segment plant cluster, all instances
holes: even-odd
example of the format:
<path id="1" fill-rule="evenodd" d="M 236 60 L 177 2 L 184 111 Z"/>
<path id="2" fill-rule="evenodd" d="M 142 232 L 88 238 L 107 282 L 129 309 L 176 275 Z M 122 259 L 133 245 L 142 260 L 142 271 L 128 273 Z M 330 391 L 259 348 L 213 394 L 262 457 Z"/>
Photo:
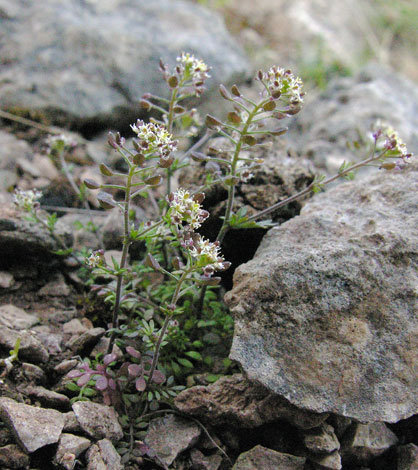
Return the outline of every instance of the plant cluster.
<path id="1" fill-rule="evenodd" d="M 161 62 L 160 69 L 169 91 L 167 99 L 146 93 L 142 98 L 142 106 L 158 115 L 147 122 L 140 120 L 130 126 L 135 136 L 129 145 L 121 133 L 109 134 L 108 143 L 124 160 L 126 171 L 117 171 L 103 163 L 99 169 L 106 179 L 103 184 L 89 178 L 83 182 L 89 190 L 98 190 L 97 199 L 104 210 L 117 208 L 123 216 L 122 258 L 107 263 L 104 250 L 100 247 L 85 257 L 85 264 L 97 282 L 91 288 L 110 305 L 112 314 L 107 354 L 92 361 L 85 360 L 68 375 L 73 381 L 67 386 L 78 394 L 73 399 L 87 399 L 100 393 L 105 403 L 115 406 L 121 415 L 129 436 L 127 459 L 143 435 L 143 422 L 150 410 L 155 411 L 162 402 L 167 404 L 181 387 L 174 380 L 203 360 L 209 366 L 210 358 L 202 356 L 202 330 L 210 328 L 224 341 L 231 333 L 232 321 L 216 295 L 216 287 L 220 281 L 218 274 L 231 266 L 222 253 L 222 243 L 227 232 L 235 228 L 268 227 L 269 221 L 257 221 L 290 202 L 323 189 L 325 185 L 339 178 L 351 179 L 359 167 L 376 164 L 386 170 L 401 169 L 411 156 L 395 131 L 381 124 L 373 133 L 367 158 L 357 163 L 344 163 L 333 177 L 319 176 L 304 190 L 249 217 L 240 209 L 234 213 L 234 199 L 237 185 L 247 183 L 263 163 L 262 159 L 251 157 L 251 149 L 265 144 L 267 140 L 285 133 L 287 129 L 281 121 L 298 113 L 302 108 L 304 97 L 302 81 L 289 70 L 274 66 L 266 72 L 259 71 L 255 78 L 261 86 L 258 100 L 247 98 L 235 84 L 228 90 L 222 84 L 219 89 L 221 95 L 232 107 L 225 120 L 207 114 L 203 131 L 198 129 L 200 120 L 194 108 L 189 109 L 189 98 L 201 96 L 210 69 L 204 62 L 187 53 L 182 53 L 173 69 Z M 223 184 L 228 194 L 222 226 L 215 240 L 208 240 L 198 232 L 210 215 L 203 205 L 206 190 L 216 184 Z M 44 226 L 55 236 L 55 216 L 44 217 L 40 211 L 40 193 L 16 191 L 15 204 Z M 194 162 L 205 165 L 206 182 L 196 190 L 185 188 L 173 188 L 173 174 Z M 130 218 L 132 206 L 138 198 L 148 198 L 155 210 L 150 220 L 138 224 Z M 210 155 L 198 150 L 213 135 L 226 137 L 229 146 Z M 140 242 L 143 247 L 143 259 L 137 263 L 129 263 L 129 251 L 132 244 Z M 197 134 L 195 142 L 188 150 L 178 151 L 179 138 Z M 154 189 L 165 181 L 163 196 L 156 200 Z M 66 144 L 58 140 L 58 151 L 63 151 Z M 122 201 L 114 197 L 115 191 L 124 196 Z M 106 285 L 99 279 L 110 279 Z"/>

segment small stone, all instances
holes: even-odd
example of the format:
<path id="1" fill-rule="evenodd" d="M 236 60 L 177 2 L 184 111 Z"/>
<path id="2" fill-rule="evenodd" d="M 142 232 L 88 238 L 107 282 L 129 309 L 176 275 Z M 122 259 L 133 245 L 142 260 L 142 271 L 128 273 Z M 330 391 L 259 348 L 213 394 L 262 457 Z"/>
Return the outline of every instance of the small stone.
<path id="1" fill-rule="evenodd" d="M 76 359 L 71 359 L 69 360 L 65 360 L 55 366 L 54 370 L 58 373 L 61 374 L 65 374 L 67 373 L 78 365 L 79 361 Z"/>
<path id="2" fill-rule="evenodd" d="M 69 411 L 69 412 L 63 414 L 64 416 L 64 423 L 63 432 L 70 433 L 80 433 L 83 431 L 82 430 L 73 411 Z"/>
<path id="3" fill-rule="evenodd" d="M 39 296 L 56 297 L 67 297 L 71 294 L 71 290 L 67 284 L 66 284 L 64 276 L 59 272 L 53 280 L 49 282 L 39 290 Z"/>
<path id="4" fill-rule="evenodd" d="M 5 327 L 1 327 L 0 330 L 0 347 L 6 349 L 7 351 L 12 350 L 15 346 L 17 339 L 20 338 L 19 358 L 36 363 L 45 363 L 49 358 L 48 352 L 38 339 L 29 332 L 24 330 L 18 331 Z"/>
<path id="5" fill-rule="evenodd" d="M 13 469 L 28 468 L 30 461 L 29 456 L 20 449 L 16 444 L 10 444 L 0 448 L 0 467 L 7 469 Z"/>
<path id="6" fill-rule="evenodd" d="M 90 402 L 83 402 L 79 401 L 74 403 L 72 407 L 78 421 L 82 429 L 90 436 L 96 439 L 100 439 L 104 438 L 109 439 L 113 442 L 120 440 L 123 436 L 123 431 L 119 423 L 117 415 L 114 408 L 96 403 Z"/>
<path id="7" fill-rule="evenodd" d="M 30 385 L 21 390 L 24 394 L 29 396 L 32 399 L 36 399 L 43 405 L 47 407 L 62 409 L 68 409 L 70 405 L 70 401 L 67 396 L 53 391 L 40 386 L 34 386 Z"/>
<path id="8" fill-rule="evenodd" d="M 55 457 L 55 462 L 65 468 L 65 470 L 73 470 L 75 465 L 75 461 L 91 444 L 89 440 L 83 437 L 78 436 L 71 434 L 66 433 L 62 433 L 59 441 L 57 451 Z M 70 455 L 74 455 L 74 459 L 71 458 Z"/>
<path id="9" fill-rule="evenodd" d="M 255 470 L 253 469 L 262 470 L 304 470 L 305 458 L 282 453 L 266 448 L 258 444 L 257 446 L 248 451 L 241 454 L 234 465 L 232 470 Z"/>
<path id="10" fill-rule="evenodd" d="M 324 454 L 320 455 L 310 455 L 309 460 L 313 462 L 314 468 L 320 470 L 339 470 L 342 468 L 341 461 L 341 456 L 338 451 L 333 452 L 333 453 L 325 455 Z"/>
<path id="11" fill-rule="evenodd" d="M 53 333 L 48 329 L 50 331 L 35 331 L 38 338 L 47 349 L 50 355 L 56 355 L 62 352 L 62 347 L 63 338 L 61 334 L 57 333 Z"/>
<path id="12" fill-rule="evenodd" d="M 409 444 L 397 447 L 396 451 L 397 455 L 397 470 L 418 470 L 418 447 L 410 442 Z"/>
<path id="13" fill-rule="evenodd" d="M 102 328 L 93 328 L 92 330 L 88 330 L 80 336 L 71 338 L 67 343 L 67 347 L 68 347 L 76 354 L 80 354 L 85 350 L 91 347 L 91 348 L 95 346 L 101 337 L 105 334 L 106 330 Z"/>
<path id="14" fill-rule="evenodd" d="M 98 440 L 97 445 L 92 445 L 87 453 L 87 459 L 88 463 L 87 470 L 122 470 L 121 458 L 114 447 L 111 441 L 104 439 L 99 441 Z"/>
<path id="15" fill-rule="evenodd" d="M 64 416 L 59 412 L 55 410 L 38 408 L 20 403 L 14 401 L 8 398 L 0 398 L 0 417 L 5 423 L 14 435 L 17 441 L 26 452 L 31 453 L 44 446 L 58 442 L 60 436 L 64 425 Z"/>
<path id="16" fill-rule="evenodd" d="M 208 386 L 196 386 L 185 390 L 176 397 L 174 402 L 176 407 L 183 413 L 190 415 L 214 425 L 231 425 L 236 427 L 253 428 L 272 422 L 278 419 L 282 419 L 301 429 L 310 429 L 318 426 L 327 418 L 328 414 L 320 414 L 302 410 L 291 404 L 285 399 L 270 392 L 263 386 L 250 381 L 241 374 L 235 374 L 231 376 L 221 377 L 218 381 Z"/>
<path id="17" fill-rule="evenodd" d="M 7 428 L 3 427 L 1 427 L 0 430 L 0 446 L 4 446 L 13 442 L 13 438 L 11 433 Z"/>
<path id="18" fill-rule="evenodd" d="M 169 415 L 155 419 L 150 422 L 147 434 L 144 440 L 147 445 L 155 452 L 157 456 L 165 465 L 170 466 L 179 454 L 183 451 L 189 448 L 195 444 L 200 436 L 201 430 L 197 424 L 191 421 L 175 415 L 171 414 Z"/>
<path id="19" fill-rule="evenodd" d="M 335 434 L 332 426 L 324 422 L 319 428 L 315 428 L 304 433 L 303 438 L 303 442 L 306 448 L 310 451 L 314 453 L 323 454 L 329 454 L 340 449 L 340 444 Z"/>
<path id="20" fill-rule="evenodd" d="M 45 381 L 46 377 L 45 373 L 42 368 L 39 367 L 33 364 L 27 363 L 22 363 L 20 369 L 23 375 L 28 381 L 36 383 L 41 383 Z"/>
<path id="21" fill-rule="evenodd" d="M 103 336 L 95 346 L 91 352 L 90 355 L 91 358 L 95 358 L 98 354 L 107 354 L 107 351 L 110 340 L 110 338 L 104 337 Z M 123 358 L 123 353 L 119 347 L 115 344 L 114 344 L 112 349 L 112 353 L 117 355 L 116 356 L 117 360 L 119 360 Z"/>
<path id="22" fill-rule="evenodd" d="M 34 315 L 28 314 L 22 309 L 10 304 L 5 305 L 0 305 L 0 324 L 12 329 L 19 330 L 28 329 L 35 325 L 35 324 L 39 323 L 39 318 Z"/>
<path id="23" fill-rule="evenodd" d="M 382 454 L 398 442 L 396 435 L 382 422 L 367 424 L 362 424 L 356 423 L 351 426 L 343 438 L 341 449 L 343 464 L 367 465 L 372 460 Z"/>
<path id="24" fill-rule="evenodd" d="M 195 470 L 218 470 L 222 462 L 222 457 L 218 454 L 213 454 L 206 457 L 202 452 L 197 449 L 192 449 L 190 452 L 191 461 Z"/>
<path id="25" fill-rule="evenodd" d="M 87 328 L 83 325 L 79 319 L 75 318 L 65 323 L 62 328 L 63 328 L 63 332 L 66 334 L 76 335 L 80 335 L 86 332 Z"/>
<path id="26" fill-rule="evenodd" d="M 0 271 L 0 288 L 4 289 L 8 289 L 13 286 L 14 282 L 15 282 L 14 279 L 13 275 L 5 271 Z"/>

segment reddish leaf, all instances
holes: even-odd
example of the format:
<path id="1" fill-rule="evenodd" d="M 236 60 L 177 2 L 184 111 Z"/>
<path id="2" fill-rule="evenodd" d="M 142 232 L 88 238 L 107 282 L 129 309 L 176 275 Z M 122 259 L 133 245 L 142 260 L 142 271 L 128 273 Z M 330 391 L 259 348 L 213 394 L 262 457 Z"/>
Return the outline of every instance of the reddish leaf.
<path id="1" fill-rule="evenodd" d="M 160 385 L 164 383 L 166 379 L 165 374 L 158 370 L 155 370 L 152 377 L 152 381 L 155 383 Z"/>
<path id="2" fill-rule="evenodd" d="M 138 391 L 143 392 L 146 388 L 146 382 L 143 376 L 142 376 L 138 378 L 135 383 L 135 386 Z"/>
<path id="3" fill-rule="evenodd" d="M 105 390 L 108 386 L 108 379 L 104 376 L 100 376 L 96 381 L 95 387 L 96 389 L 101 391 Z"/>

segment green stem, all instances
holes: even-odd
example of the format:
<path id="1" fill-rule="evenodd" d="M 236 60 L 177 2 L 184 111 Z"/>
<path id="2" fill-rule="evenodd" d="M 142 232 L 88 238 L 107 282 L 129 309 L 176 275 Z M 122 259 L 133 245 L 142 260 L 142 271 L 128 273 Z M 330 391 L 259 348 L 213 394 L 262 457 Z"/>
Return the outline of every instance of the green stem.
<path id="1" fill-rule="evenodd" d="M 131 166 L 128 174 L 125 192 L 124 209 L 124 232 L 122 252 L 122 256 L 120 265 L 120 269 L 124 269 L 126 265 L 130 243 L 129 230 L 129 213 L 130 195 L 132 180 L 134 174 L 135 166 Z M 112 326 L 114 329 L 118 328 L 118 318 L 120 307 L 120 302 L 123 283 L 124 272 L 117 275 L 117 281 L 115 303 L 112 318 Z M 109 343 L 107 352 L 111 353 L 116 336 L 116 331 L 113 331 Z"/>

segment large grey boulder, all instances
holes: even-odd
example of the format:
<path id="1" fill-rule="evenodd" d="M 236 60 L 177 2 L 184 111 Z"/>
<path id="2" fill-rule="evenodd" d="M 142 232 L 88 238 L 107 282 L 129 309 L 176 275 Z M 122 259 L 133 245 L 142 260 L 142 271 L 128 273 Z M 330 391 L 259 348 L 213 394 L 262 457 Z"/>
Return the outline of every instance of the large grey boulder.
<path id="1" fill-rule="evenodd" d="M 263 240 L 253 260 L 239 267 L 234 275 L 234 288 L 225 297 L 235 317 L 235 330 L 230 357 L 240 363 L 249 377 L 302 408 L 318 412 L 331 412 L 365 422 L 383 421 L 396 422 L 418 412 L 417 348 L 418 341 L 418 166 L 415 162 L 405 173 L 377 173 L 357 181 L 340 185 L 308 202 L 299 216 L 270 231 Z"/>
<path id="2" fill-rule="evenodd" d="M 213 67 L 209 87 L 221 81 L 229 82 L 247 76 L 248 65 L 243 53 L 228 33 L 221 19 L 217 14 L 191 2 L 164 0 L 104 0 L 68 1 L 46 0 L 41 3 L 35 0 L 0 0 L 0 57 L 2 65 L 0 73 L 0 99 L 3 108 L 41 110 L 55 120 L 59 118 L 88 120 L 111 119 L 114 124 L 122 117 L 126 122 L 126 112 L 136 110 L 130 117 L 137 117 L 139 99 L 145 91 L 160 95 L 166 90 L 157 67 L 160 58 L 173 64 L 182 51 L 190 51 Z"/>

